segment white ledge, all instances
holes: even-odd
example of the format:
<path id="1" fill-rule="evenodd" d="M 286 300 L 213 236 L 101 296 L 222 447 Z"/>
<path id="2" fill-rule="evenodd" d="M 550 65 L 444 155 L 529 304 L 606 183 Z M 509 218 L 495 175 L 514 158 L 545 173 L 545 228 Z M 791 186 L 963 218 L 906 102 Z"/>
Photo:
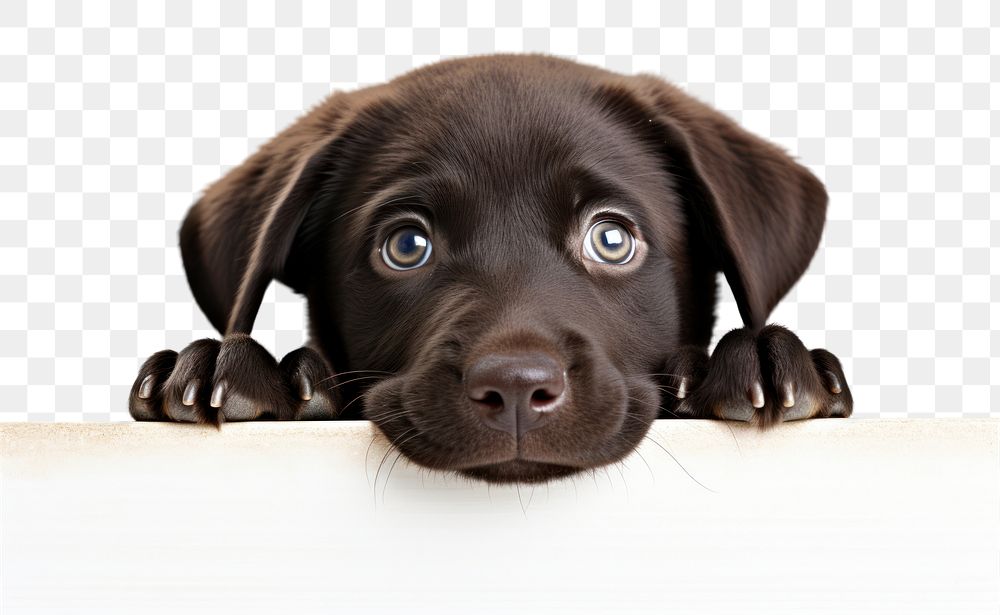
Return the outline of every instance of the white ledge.
<path id="1" fill-rule="evenodd" d="M 373 612 L 428 613 L 539 612 L 594 613 L 693 612 L 788 613 L 998 613 L 1000 596 L 1000 420 L 847 420 L 792 422 L 764 434 L 744 425 L 697 421 L 658 421 L 640 451 L 623 464 L 546 486 L 496 487 L 423 470 L 395 456 L 367 422 L 226 424 L 221 430 L 170 424 L 0 424 L 0 613 L 280 613 Z"/>

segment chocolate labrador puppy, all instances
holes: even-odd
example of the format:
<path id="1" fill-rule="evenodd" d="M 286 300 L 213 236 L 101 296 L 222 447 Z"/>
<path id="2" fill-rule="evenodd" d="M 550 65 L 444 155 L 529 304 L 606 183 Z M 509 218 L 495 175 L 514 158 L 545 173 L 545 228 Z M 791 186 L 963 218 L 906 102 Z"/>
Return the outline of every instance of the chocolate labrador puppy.
<path id="1" fill-rule="evenodd" d="M 838 360 L 826 350 L 807 350 L 791 331 L 765 322 L 773 307 L 803 273 L 815 252 L 824 225 L 827 197 L 823 184 L 782 150 L 747 132 L 718 112 L 656 77 L 619 75 L 553 57 L 515 54 L 450 60 L 419 69 L 385 84 L 330 96 L 206 191 L 187 216 L 179 233 L 182 255 L 193 295 L 223 339 L 196 341 L 180 352 L 158 352 L 143 365 L 129 397 L 134 419 L 210 423 L 264 419 L 369 418 L 411 461 L 495 482 L 546 480 L 619 460 L 633 451 L 657 416 L 753 421 L 763 427 L 787 420 L 850 415 L 853 401 Z M 276 279 L 307 297 L 311 343 L 277 361 L 249 336 L 265 290 Z M 709 358 L 718 272 L 722 270 L 737 300 L 744 326 L 725 335 Z"/>

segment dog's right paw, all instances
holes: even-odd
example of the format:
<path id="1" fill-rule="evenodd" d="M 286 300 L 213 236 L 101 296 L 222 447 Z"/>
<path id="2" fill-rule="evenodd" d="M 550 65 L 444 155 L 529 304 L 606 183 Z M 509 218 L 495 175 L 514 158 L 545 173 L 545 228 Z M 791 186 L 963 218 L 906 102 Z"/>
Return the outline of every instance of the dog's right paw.
<path id="1" fill-rule="evenodd" d="M 333 381 L 333 372 L 317 352 L 308 348 L 301 348 L 287 355 L 279 364 L 272 355 L 249 336 L 237 334 L 228 336 L 221 341 L 206 339 L 194 342 L 179 353 L 169 350 L 156 353 L 143 364 L 129 396 L 129 412 L 134 419 L 142 421 L 170 421 L 218 424 L 223 421 L 243 421 L 259 419 L 300 420 L 336 418 L 339 400 Z"/>
<path id="2" fill-rule="evenodd" d="M 665 408 L 670 416 L 753 422 L 763 429 L 784 421 L 818 418 L 851 416 L 853 406 L 853 398 L 839 360 L 825 349 L 808 350 L 794 333 L 778 325 L 768 325 L 756 332 L 745 328 L 732 330 L 721 338 L 710 358 L 702 351 L 688 347 L 683 348 L 668 361 L 663 390 L 667 392 Z"/>

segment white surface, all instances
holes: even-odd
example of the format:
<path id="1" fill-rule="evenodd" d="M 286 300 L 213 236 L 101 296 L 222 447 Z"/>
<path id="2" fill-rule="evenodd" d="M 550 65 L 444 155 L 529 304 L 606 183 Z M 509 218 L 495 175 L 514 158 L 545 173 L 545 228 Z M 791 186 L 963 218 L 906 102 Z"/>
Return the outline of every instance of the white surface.
<path id="1" fill-rule="evenodd" d="M 390 454 L 367 422 L 227 424 L 222 430 L 170 424 L 0 424 L 0 611 L 5 615 L 28 613 L 280 613 L 379 612 L 478 613 L 489 612 L 642 613 L 997 613 L 1000 608 L 1000 420 L 822 420 L 785 425 L 764 435 L 742 425 L 689 421 L 659 421 L 638 455 L 621 465 L 549 486 L 491 487 L 424 471 Z M 660 446 L 667 448 L 703 486 L 684 473 Z"/>

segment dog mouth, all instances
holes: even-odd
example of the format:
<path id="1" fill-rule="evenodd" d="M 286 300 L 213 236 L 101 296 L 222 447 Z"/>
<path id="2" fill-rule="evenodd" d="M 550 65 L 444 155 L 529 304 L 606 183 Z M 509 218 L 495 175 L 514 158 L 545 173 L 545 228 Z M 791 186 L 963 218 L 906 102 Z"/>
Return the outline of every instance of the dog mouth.
<path id="1" fill-rule="evenodd" d="M 462 388 L 442 386 L 441 379 L 422 374 L 409 374 L 386 379 L 372 386 L 364 395 L 364 415 L 373 421 L 392 446 L 417 465 L 491 483 L 541 483 L 560 479 L 590 469 L 617 462 L 628 456 L 641 441 L 659 412 L 660 396 L 654 382 L 625 385 L 626 378 L 595 378 L 590 373 L 570 380 L 567 389 L 576 393 L 559 412 L 540 427 L 526 431 L 483 420 L 474 401 L 470 404 Z"/>

